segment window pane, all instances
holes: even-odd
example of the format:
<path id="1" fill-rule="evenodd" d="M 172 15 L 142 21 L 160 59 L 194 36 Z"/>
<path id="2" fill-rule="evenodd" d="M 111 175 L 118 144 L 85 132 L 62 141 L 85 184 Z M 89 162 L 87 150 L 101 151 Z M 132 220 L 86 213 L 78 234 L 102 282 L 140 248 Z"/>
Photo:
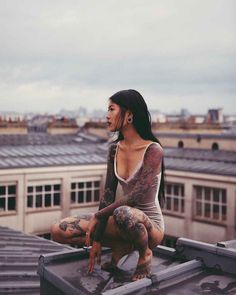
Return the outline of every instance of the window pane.
<path id="1" fill-rule="evenodd" d="M 75 203 L 76 201 L 76 192 L 71 192 L 71 203 Z"/>
<path id="2" fill-rule="evenodd" d="M 196 187 L 196 197 L 197 199 L 201 199 L 202 197 L 202 191 L 201 187 Z"/>
<path id="3" fill-rule="evenodd" d="M 179 195 L 179 187 L 176 185 L 174 185 L 174 195 L 177 196 Z"/>
<path id="4" fill-rule="evenodd" d="M 73 189 L 73 191 L 76 187 L 76 183 L 71 183 L 71 189 Z"/>
<path id="5" fill-rule="evenodd" d="M 16 198 L 14 197 L 9 197 L 8 200 L 8 209 L 9 211 L 14 210 L 16 210 Z"/>
<path id="6" fill-rule="evenodd" d="M 42 192 L 42 186 L 36 186 L 36 192 Z"/>
<path id="7" fill-rule="evenodd" d="M 167 210 L 171 210 L 171 199 L 172 198 L 168 197 L 166 199 L 167 203 L 166 201 L 166 206 Z"/>
<path id="8" fill-rule="evenodd" d="M 213 205 L 213 218 L 215 219 L 219 219 L 220 217 L 220 206 L 218 205 Z"/>
<path id="9" fill-rule="evenodd" d="M 10 185 L 12 186 L 8 186 L 8 193 L 9 195 L 14 194 L 15 196 L 16 192 L 16 186 L 14 185 Z"/>
<path id="10" fill-rule="evenodd" d="M 87 190 L 86 198 L 86 202 L 91 202 L 92 200 L 92 192 L 90 189 L 88 192 Z"/>
<path id="11" fill-rule="evenodd" d="M 81 203 L 85 202 L 84 201 L 84 192 L 82 191 L 80 191 L 79 194 L 78 202 Z"/>
<path id="12" fill-rule="evenodd" d="M 226 203 L 226 191 L 224 188 L 222 191 L 222 203 Z"/>
<path id="13" fill-rule="evenodd" d="M 0 186 L 0 195 L 5 195 L 6 193 L 6 187 L 4 186 Z"/>
<path id="14" fill-rule="evenodd" d="M 226 219 L 227 213 L 227 207 L 226 206 L 222 206 L 222 219 L 224 222 L 227 218 Z"/>
<path id="15" fill-rule="evenodd" d="M 219 189 L 213 189 L 213 200 L 214 202 L 218 202 L 219 204 L 219 191 L 220 193 Z"/>
<path id="16" fill-rule="evenodd" d="M 210 217 L 210 204 L 209 203 L 205 203 L 205 213 L 204 211 L 205 215 L 204 213 L 205 217 Z"/>
<path id="17" fill-rule="evenodd" d="M 181 211 L 183 214 L 184 210 L 184 199 L 181 199 Z"/>
<path id="18" fill-rule="evenodd" d="M 91 188 L 92 186 L 92 182 L 87 182 L 87 188 Z"/>
<path id="19" fill-rule="evenodd" d="M 94 200 L 95 202 L 99 201 L 100 197 L 99 199 L 99 195 L 100 191 L 99 190 L 95 190 L 94 193 Z"/>
<path id="20" fill-rule="evenodd" d="M 80 189 L 83 188 L 84 188 L 84 183 L 83 182 L 79 182 L 79 184 L 78 184 Z"/>
<path id="21" fill-rule="evenodd" d="M 54 184 L 54 191 L 60 191 L 60 184 L 56 184 L 55 186 Z"/>
<path id="22" fill-rule="evenodd" d="M 42 207 L 42 195 L 36 195 L 36 208 Z"/>
<path id="23" fill-rule="evenodd" d="M 0 212 L 3 211 L 5 211 L 6 207 L 5 209 L 5 205 L 6 199 L 4 198 L 0 198 Z"/>
<path id="24" fill-rule="evenodd" d="M 51 205 L 51 194 L 45 194 L 45 207 L 50 207 Z"/>
<path id="25" fill-rule="evenodd" d="M 96 188 L 99 187 L 100 187 L 100 182 L 98 181 L 96 181 L 95 180 L 94 185 Z"/>
<path id="26" fill-rule="evenodd" d="M 200 202 L 196 202 L 196 215 L 198 216 L 202 216 L 202 203 Z"/>
<path id="27" fill-rule="evenodd" d="M 60 193 L 54 193 L 54 205 L 56 206 L 60 205 Z"/>
<path id="28" fill-rule="evenodd" d="M 172 185 L 168 184 L 167 185 L 166 191 L 168 195 L 169 194 L 170 196 L 171 192 L 171 186 Z"/>
<path id="29" fill-rule="evenodd" d="M 211 198 L 211 189 L 209 188 L 205 188 L 205 200 L 210 200 Z"/>
<path id="30" fill-rule="evenodd" d="M 181 186 L 181 196 L 184 196 L 184 186 Z"/>
<path id="31" fill-rule="evenodd" d="M 27 200 L 27 207 L 29 208 L 33 208 L 33 196 L 32 195 L 28 195 Z"/>
<path id="32" fill-rule="evenodd" d="M 179 211 L 178 200 L 178 198 L 174 198 L 174 211 Z"/>
<path id="33" fill-rule="evenodd" d="M 213 218 L 215 219 L 219 219 L 219 205 L 213 205 Z"/>
<path id="34" fill-rule="evenodd" d="M 30 193 L 34 192 L 33 191 L 33 186 L 28 186 L 27 188 L 27 192 Z"/>
<path id="35" fill-rule="evenodd" d="M 46 192 L 51 191 L 51 187 L 52 189 L 51 185 L 45 185 L 45 190 Z"/>

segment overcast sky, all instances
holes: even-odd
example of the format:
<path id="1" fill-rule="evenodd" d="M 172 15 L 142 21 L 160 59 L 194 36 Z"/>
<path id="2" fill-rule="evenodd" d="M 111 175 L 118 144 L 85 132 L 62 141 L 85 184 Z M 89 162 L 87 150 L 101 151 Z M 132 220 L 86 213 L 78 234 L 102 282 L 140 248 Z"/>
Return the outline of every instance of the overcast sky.
<path id="1" fill-rule="evenodd" d="M 62 109 L 74 110 L 83 105 L 89 109 L 106 109 L 108 97 L 120 89 L 134 88 L 144 96 L 150 109 L 158 109 L 164 112 L 171 112 L 186 108 L 193 113 L 206 113 L 208 108 L 223 107 L 225 114 L 236 114 L 236 0 L 231 0 L 127 0 L 64 0 L 0 0 L 0 111 L 16 111 L 23 112 L 34 111 L 55 113 Z"/>

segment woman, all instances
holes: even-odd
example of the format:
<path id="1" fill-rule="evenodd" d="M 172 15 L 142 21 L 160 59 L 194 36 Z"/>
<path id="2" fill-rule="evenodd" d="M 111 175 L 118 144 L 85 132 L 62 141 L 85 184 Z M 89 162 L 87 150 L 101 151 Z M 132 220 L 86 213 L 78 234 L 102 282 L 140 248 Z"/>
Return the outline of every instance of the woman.
<path id="1" fill-rule="evenodd" d="M 140 93 L 134 90 L 123 90 L 110 97 L 107 116 L 107 123 L 109 131 L 114 132 L 119 131 L 118 141 L 110 146 L 108 157 L 106 182 L 103 195 L 101 199 L 98 212 L 91 216 L 75 217 L 69 217 L 52 226 L 52 236 L 54 240 L 63 243 L 92 246 L 90 253 L 88 271 L 93 272 L 95 260 L 100 264 L 101 256 L 101 246 L 107 246 L 112 248 L 112 259 L 110 263 L 103 264 L 102 268 L 108 271 L 114 269 L 121 257 L 136 249 L 140 253 L 137 267 L 132 279 L 136 280 L 149 276 L 152 256 L 152 249 L 162 242 L 164 234 L 164 224 L 159 202 L 164 198 L 163 151 L 157 139 L 152 135 L 150 116 L 145 102 Z M 123 190 L 123 196 L 116 196 L 116 189 L 119 180 Z"/>

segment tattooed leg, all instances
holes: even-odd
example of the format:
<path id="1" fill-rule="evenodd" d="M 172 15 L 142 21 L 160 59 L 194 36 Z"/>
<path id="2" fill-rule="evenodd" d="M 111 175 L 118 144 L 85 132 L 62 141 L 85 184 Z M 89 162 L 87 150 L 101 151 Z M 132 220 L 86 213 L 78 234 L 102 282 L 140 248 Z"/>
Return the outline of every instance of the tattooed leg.
<path id="1" fill-rule="evenodd" d="M 128 206 L 121 206 L 114 210 L 113 215 L 119 229 L 124 235 L 128 241 L 133 243 L 134 249 L 138 250 L 139 254 L 139 258 L 137 268 L 135 273 L 132 280 L 137 280 L 150 275 L 150 268 L 152 255 L 152 251 L 149 247 L 149 233 L 152 229 L 153 225 L 149 219 L 144 213 L 139 210 L 132 208 Z"/>
<path id="2" fill-rule="evenodd" d="M 84 215 L 69 217 L 62 220 L 58 223 L 52 225 L 51 230 L 52 239 L 60 243 L 75 245 L 77 245 L 81 247 L 84 246 L 85 242 L 85 236 L 86 230 L 88 226 L 89 221 L 92 216 L 92 214 L 86 214 L 88 215 Z"/>

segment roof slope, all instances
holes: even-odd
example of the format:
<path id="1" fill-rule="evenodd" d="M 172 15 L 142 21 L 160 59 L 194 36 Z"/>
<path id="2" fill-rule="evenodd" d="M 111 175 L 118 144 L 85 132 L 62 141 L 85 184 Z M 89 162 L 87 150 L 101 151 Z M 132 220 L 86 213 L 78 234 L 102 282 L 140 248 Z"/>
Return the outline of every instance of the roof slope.
<path id="1" fill-rule="evenodd" d="M 66 166 L 106 164 L 108 146 L 108 142 L 101 142 L 99 137 L 88 135 L 84 133 L 79 133 L 76 135 L 62 135 L 32 134 L 30 133 L 26 135 L 0 135 L 0 169 L 22 168 L 41 167 Z M 188 171 L 198 173 L 202 173 L 229 176 L 236 176 L 236 152 L 217 150 L 219 151 L 179 148 L 165 148 L 165 163 L 166 169 L 181 171 Z"/>
<path id="2" fill-rule="evenodd" d="M 68 246 L 59 244 L 36 236 L 25 234 L 22 232 L 14 230 L 4 227 L 0 227 L 0 277 L 0 294 L 31 294 L 33 295 L 40 294 L 40 281 L 37 272 L 37 268 L 39 256 L 43 254 L 64 251 L 70 251 L 74 249 Z"/>

